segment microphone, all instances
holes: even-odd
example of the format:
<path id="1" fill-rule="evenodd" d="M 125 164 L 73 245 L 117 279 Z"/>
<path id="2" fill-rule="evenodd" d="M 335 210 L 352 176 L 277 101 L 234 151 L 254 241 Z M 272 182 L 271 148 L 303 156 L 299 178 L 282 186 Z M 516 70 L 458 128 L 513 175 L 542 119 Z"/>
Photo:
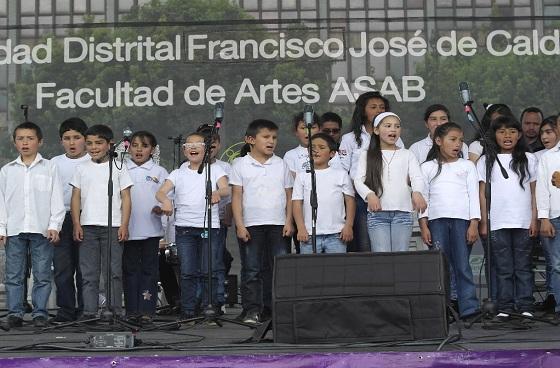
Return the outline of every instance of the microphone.
<path id="1" fill-rule="evenodd" d="M 215 104 L 214 111 L 214 122 L 216 126 L 217 129 L 221 128 L 221 124 L 224 117 L 224 104 L 221 102 L 219 102 Z"/>
<path id="2" fill-rule="evenodd" d="M 470 92 L 469 87 L 467 82 L 460 82 L 459 86 L 459 90 L 462 101 L 464 106 L 468 105 L 470 106 L 473 102 Z"/>
<path id="3" fill-rule="evenodd" d="M 130 127 L 126 126 L 123 131 L 123 140 L 124 150 L 127 151 L 130 145 L 130 139 L 133 133 Z"/>
<path id="4" fill-rule="evenodd" d="M 313 120 L 314 112 L 313 107 L 310 105 L 305 105 L 304 108 L 304 122 L 306 126 L 306 127 L 311 128 L 313 124 Z"/>

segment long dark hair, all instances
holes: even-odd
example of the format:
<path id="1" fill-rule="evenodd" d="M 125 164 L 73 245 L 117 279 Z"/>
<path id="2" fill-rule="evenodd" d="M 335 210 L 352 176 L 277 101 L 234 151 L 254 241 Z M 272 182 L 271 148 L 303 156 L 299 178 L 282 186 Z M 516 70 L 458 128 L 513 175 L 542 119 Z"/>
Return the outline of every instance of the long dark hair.
<path id="1" fill-rule="evenodd" d="M 525 189 L 524 184 L 525 179 L 528 175 L 528 160 L 526 154 L 529 150 L 529 148 L 525 140 L 522 136 L 522 128 L 520 123 L 512 116 L 500 116 L 492 121 L 486 135 L 486 139 L 491 148 L 486 154 L 488 156 L 489 172 L 491 173 L 498 154 L 501 149 L 496 140 L 496 131 L 503 128 L 507 129 L 512 128 L 516 129 L 519 133 L 519 138 L 512 152 L 512 159 L 510 163 L 510 167 L 519 177 L 519 183 L 522 188 Z M 492 178 L 487 178 L 488 182 Z"/>
<path id="2" fill-rule="evenodd" d="M 482 134 L 486 134 L 486 133 L 490 127 L 492 119 L 491 118 L 493 114 L 497 113 L 502 116 L 509 116 L 514 117 L 513 113 L 509 107 L 504 104 L 499 103 L 490 105 L 486 110 L 482 118 L 480 124 Z M 478 131 L 474 140 L 480 140 L 481 136 Z"/>
<path id="3" fill-rule="evenodd" d="M 385 111 L 390 111 L 389 101 L 378 92 L 376 91 L 369 91 L 360 95 L 356 101 L 354 111 L 351 120 L 351 131 L 354 133 L 356 142 L 360 148 L 362 144 L 361 133 L 362 126 L 367 122 L 367 117 L 365 113 L 365 109 L 367 104 L 369 100 L 374 98 L 381 99 L 384 103 L 385 107 Z"/>
<path id="4" fill-rule="evenodd" d="M 437 127 L 434 133 L 433 140 L 433 144 L 428 154 L 425 162 L 431 161 L 435 159 L 438 165 L 438 169 L 435 176 L 430 180 L 434 180 L 441 173 L 442 169 L 442 165 L 444 162 L 441 152 L 440 146 L 436 144 L 436 138 L 440 138 L 442 140 L 452 130 L 457 130 L 462 132 L 461 126 L 453 122 L 447 122 Z M 462 149 L 459 153 L 459 157 L 462 158 Z"/>
<path id="5" fill-rule="evenodd" d="M 381 148 L 380 137 L 376 134 L 372 134 L 367 152 L 367 158 L 366 175 L 364 183 L 372 190 L 373 190 L 378 197 L 381 197 L 383 193 L 382 174 L 383 172 L 383 160 Z"/>

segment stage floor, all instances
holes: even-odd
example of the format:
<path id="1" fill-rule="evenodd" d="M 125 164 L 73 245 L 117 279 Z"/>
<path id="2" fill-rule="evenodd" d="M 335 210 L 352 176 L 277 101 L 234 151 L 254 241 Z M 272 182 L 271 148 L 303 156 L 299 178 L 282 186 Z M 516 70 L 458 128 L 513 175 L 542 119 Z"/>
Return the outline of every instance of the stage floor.
<path id="1" fill-rule="evenodd" d="M 49 331 L 42 331 L 33 327 L 30 320 L 23 327 L 6 332 L 0 329 L 0 359 L 15 357 L 93 356 L 147 356 L 226 355 L 345 352 L 424 352 L 447 351 L 487 351 L 506 350 L 557 349 L 560 345 L 560 326 L 555 326 L 540 322 L 526 322 L 516 321 L 509 323 L 476 323 L 469 329 L 462 328 L 459 332 L 459 326 L 455 323 L 450 324 L 449 341 L 444 343 L 444 339 L 425 341 L 407 341 L 376 343 L 365 342 L 346 344 L 313 344 L 297 345 L 273 343 L 273 336 L 270 330 L 261 342 L 244 342 L 252 337 L 254 330 L 231 323 L 224 323 L 222 327 L 202 323 L 194 325 L 183 325 L 179 328 L 172 328 L 149 331 L 141 329 L 135 333 L 135 346 L 131 349 L 117 349 L 101 350 L 89 348 L 86 343 L 89 332 L 131 331 L 102 323 L 92 326 L 71 326 Z M 241 310 L 230 307 L 224 317 L 233 319 Z M 175 320 L 170 316 L 159 316 L 155 325 Z M 453 338 L 460 332 L 461 337 Z"/>

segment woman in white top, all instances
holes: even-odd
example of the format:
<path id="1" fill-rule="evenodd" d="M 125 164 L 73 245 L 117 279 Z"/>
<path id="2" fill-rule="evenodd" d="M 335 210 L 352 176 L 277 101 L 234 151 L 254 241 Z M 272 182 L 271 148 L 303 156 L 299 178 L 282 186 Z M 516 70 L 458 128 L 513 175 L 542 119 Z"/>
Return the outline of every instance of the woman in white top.
<path id="1" fill-rule="evenodd" d="M 403 251 L 408 250 L 412 231 L 412 210 L 425 210 L 427 204 L 421 194 L 424 184 L 419 164 L 413 153 L 403 148 L 399 148 L 396 143 L 401 133 L 401 120 L 395 113 L 385 112 L 380 114 L 375 118 L 373 133 L 368 150 L 362 152 L 358 166 L 357 174 L 354 180 L 355 189 L 368 205 L 367 224 L 372 250 L 376 252 Z M 412 195 L 409 185 L 409 180 L 412 187 Z"/>
<path id="2" fill-rule="evenodd" d="M 478 177 L 474 163 L 459 157 L 463 140 L 463 131 L 459 125 L 450 122 L 437 127 L 434 133 L 434 143 L 426 160 L 421 167 L 425 183 L 424 197 L 428 200 L 428 209 L 420 215 L 419 222 L 423 241 L 430 246 L 442 250 L 449 262 L 450 281 L 456 280 L 450 284 L 456 286 L 454 292 L 458 302 L 460 317 L 465 318 L 478 314 L 479 306 L 472 271 L 469 263 L 470 247 L 477 239 L 480 213 L 478 190 Z"/>

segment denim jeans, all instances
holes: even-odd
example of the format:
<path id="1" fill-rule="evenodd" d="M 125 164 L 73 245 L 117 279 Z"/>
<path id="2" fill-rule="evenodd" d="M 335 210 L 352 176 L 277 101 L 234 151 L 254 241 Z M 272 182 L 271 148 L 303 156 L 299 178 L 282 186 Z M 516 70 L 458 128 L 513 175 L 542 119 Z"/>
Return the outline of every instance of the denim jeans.
<path id="1" fill-rule="evenodd" d="M 496 259 L 491 255 L 490 263 L 488 262 L 487 255 L 488 254 L 487 250 L 487 246 L 486 239 L 481 239 L 482 244 L 485 258 L 484 269 L 485 277 L 487 281 L 487 285 L 489 285 L 489 294 L 495 302 L 498 298 L 498 274 L 496 264 Z"/>
<path id="2" fill-rule="evenodd" d="M 70 213 L 67 211 L 60 234 L 60 241 L 54 248 L 53 264 L 54 268 L 54 279 L 56 287 L 56 301 L 58 308 L 57 316 L 69 320 L 73 320 L 78 317 L 83 309 L 82 278 L 79 266 L 79 250 L 80 244 L 73 240 L 73 226 Z"/>
<path id="3" fill-rule="evenodd" d="M 216 256 L 217 258 L 216 264 L 214 266 L 219 270 L 218 274 L 217 297 L 217 303 L 219 307 L 225 304 L 225 277 L 226 277 L 224 261 L 224 255 L 226 247 L 227 233 L 227 226 L 221 226 L 219 230 L 219 236 L 220 242 L 218 247 Z"/>
<path id="4" fill-rule="evenodd" d="M 533 309 L 533 278 L 531 253 L 532 243 L 527 229 L 500 229 L 491 231 L 492 249 L 492 255 L 495 260 L 498 282 L 497 286 L 498 300 L 498 306 L 499 310 L 513 312 L 516 305 L 519 312 L 531 312 Z"/>
<path id="5" fill-rule="evenodd" d="M 250 237 L 249 241 L 244 243 L 240 241 L 240 253 L 242 268 L 242 302 L 244 310 L 248 312 L 253 312 L 262 313 L 265 308 L 271 309 L 272 301 L 272 275 L 274 263 L 274 257 L 287 253 L 287 245 L 291 238 L 282 237 L 283 225 L 261 225 L 247 227 Z"/>
<path id="6" fill-rule="evenodd" d="M 346 245 L 340 238 L 340 233 L 334 234 L 316 235 L 316 249 L 317 253 L 346 253 Z M 301 242 L 300 246 L 301 254 L 309 254 L 313 253 L 311 234 L 307 242 Z"/>
<path id="7" fill-rule="evenodd" d="M 158 276 L 158 271 L 159 237 L 151 237 L 151 238 L 140 240 L 133 240 L 125 242 L 123 253 L 123 282 L 124 290 L 126 315 L 131 316 L 147 315 L 151 316 L 155 314 L 158 294 L 157 286 Z"/>
<path id="8" fill-rule="evenodd" d="M 31 255 L 31 266 L 33 278 L 32 299 L 33 308 L 32 313 L 33 318 L 40 317 L 48 317 L 47 305 L 51 290 L 52 275 L 51 271 L 51 267 L 53 256 L 53 245 L 49 243 L 48 239 L 41 234 L 35 233 L 21 233 L 15 236 L 8 236 L 5 248 L 6 254 L 6 295 L 7 299 L 8 315 L 23 318 L 24 314 L 23 304 L 24 294 L 25 273 L 27 266 L 27 257 L 29 250 Z"/>
<path id="9" fill-rule="evenodd" d="M 181 279 L 180 283 L 181 293 L 181 307 L 183 313 L 191 315 L 195 314 L 197 306 L 201 303 L 208 303 L 208 257 L 208 241 L 204 233 L 206 229 L 200 228 L 176 226 L 176 241 L 178 253 L 181 265 Z M 220 266 L 218 254 L 220 247 L 220 242 L 219 229 L 213 228 L 211 232 L 212 276 L 212 288 L 211 305 L 217 305 L 218 275 L 221 271 Z M 202 286 L 200 297 L 197 296 L 197 289 Z"/>
<path id="10" fill-rule="evenodd" d="M 367 221 L 369 237 L 371 244 L 371 248 L 373 252 L 387 252 L 408 251 L 410 245 L 410 241 L 412 233 L 412 213 L 400 211 L 380 211 L 378 212 L 368 212 L 367 217 Z"/>
<path id="11" fill-rule="evenodd" d="M 449 263 L 453 267 L 449 268 L 454 272 L 457 286 L 457 293 L 459 308 L 459 312 L 461 316 L 466 316 L 479 311 L 479 302 L 476 295 L 476 288 L 473 279 L 473 275 L 469 260 L 469 248 L 466 237 L 469 221 L 461 219 L 445 218 L 438 219 L 430 220 L 428 224 L 431 234 L 433 246 L 437 249 L 441 249 L 444 253 Z"/>
<path id="12" fill-rule="evenodd" d="M 556 298 L 556 304 L 555 311 L 560 313 L 560 297 L 558 297 L 560 294 L 560 217 L 555 218 L 550 220 L 556 231 L 556 236 L 551 238 L 547 237 L 543 237 L 543 244 L 546 249 L 546 253 L 549 258 L 551 266 L 550 284 L 552 288 L 554 294 Z"/>
<path id="13" fill-rule="evenodd" d="M 107 288 L 106 268 L 108 252 L 108 232 L 106 226 L 97 226 L 87 225 L 83 227 L 83 240 L 80 246 L 80 267 L 82 274 L 82 282 L 84 305 L 84 315 L 97 315 L 99 303 L 100 279 L 102 274 L 105 285 L 101 288 L 106 292 Z M 117 226 L 111 229 L 110 260 L 111 292 L 111 307 L 114 313 L 118 315 L 122 314 L 122 263 L 123 245 L 119 243 L 117 238 L 118 230 Z"/>
<path id="14" fill-rule="evenodd" d="M 367 203 L 361 199 L 359 196 L 356 201 L 356 209 L 353 227 L 353 232 L 354 236 L 352 241 L 348 244 L 347 251 L 350 252 L 370 252 L 371 250 L 370 239 L 368 233 L 368 218 Z"/>

